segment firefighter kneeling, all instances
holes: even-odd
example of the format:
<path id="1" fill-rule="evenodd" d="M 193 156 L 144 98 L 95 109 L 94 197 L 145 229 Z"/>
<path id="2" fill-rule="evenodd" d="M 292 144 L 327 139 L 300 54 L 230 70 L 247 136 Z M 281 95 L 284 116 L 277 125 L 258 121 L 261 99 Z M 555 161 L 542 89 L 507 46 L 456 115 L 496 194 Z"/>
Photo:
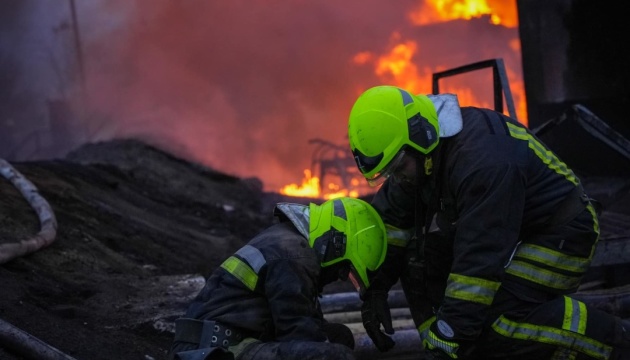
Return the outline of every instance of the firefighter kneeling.
<path id="1" fill-rule="evenodd" d="M 385 258 L 387 246 L 385 229 L 381 219 L 372 206 L 363 200 L 351 198 L 336 198 L 320 205 L 278 204 L 274 210 L 279 222 L 260 233 L 222 263 L 207 280 L 206 285 L 191 303 L 184 317 L 177 320 L 175 339 L 170 352 L 170 359 L 191 360 L 216 359 L 301 359 L 353 359 L 354 337 L 349 328 L 342 324 L 329 323 L 324 319 L 318 300 L 324 286 L 339 279 L 350 279 L 361 295 L 370 287 L 370 274 L 376 271 Z"/>

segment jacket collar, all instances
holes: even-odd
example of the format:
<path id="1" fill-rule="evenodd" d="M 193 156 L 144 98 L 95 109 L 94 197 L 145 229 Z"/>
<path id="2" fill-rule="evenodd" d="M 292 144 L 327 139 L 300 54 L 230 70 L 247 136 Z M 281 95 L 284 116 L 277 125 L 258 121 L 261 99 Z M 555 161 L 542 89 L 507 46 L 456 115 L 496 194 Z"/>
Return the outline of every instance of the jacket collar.
<path id="1" fill-rule="evenodd" d="M 308 240 L 310 236 L 310 232 L 309 228 L 310 222 L 310 210 L 309 206 L 300 204 L 292 203 L 278 203 L 274 210 L 274 214 L 280 212 L 286 216 L 293 224 L 300 233 Z"/>
<path id="2" fill-rule="evenodd" d="M 444 138 L 453 136 L 460 132 L 463 127 L 463 123 L 460 106 L 458 102 L 458 97 L 454 94 L 439 94 L 435 95 L 426 95 L 433 103 L 437 113 L 440 134 L 439 135 L 440 138 Z"/>

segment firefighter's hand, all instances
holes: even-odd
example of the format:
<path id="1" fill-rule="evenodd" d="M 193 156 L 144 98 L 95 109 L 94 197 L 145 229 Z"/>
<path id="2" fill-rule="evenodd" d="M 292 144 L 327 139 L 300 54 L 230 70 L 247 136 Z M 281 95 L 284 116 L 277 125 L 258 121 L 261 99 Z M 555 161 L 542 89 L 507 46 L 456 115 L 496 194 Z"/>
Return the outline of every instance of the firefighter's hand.
<path id="1" fill-rule="evenodd" d="M 385 352 L 391 349 L 395 344 L 392 338 L 386 334 L 392 335 L 394 332 L 389 305 L 387 301 L 388 292 L 382 291 L 374 291 L 368 290 L 363 297 L 363 303 L 361 309 L 362 322 L 367 333 L 380 352 Z M 385 333 L 381 332 L 381 323 L 383 326 Z"/>
<path id="2" fill-rule="evenodd" d="M 449 340 L 449 332 L 452 337 L 452 331 L 446 322 L 441 321 L 434 321 L 430 327 L 427 335 L 423 338 L 422 343 L 428 359 L 458 359 L 459 344 L 453 340 Z M 441 331 L 442 328 L 445 331 Z"/>

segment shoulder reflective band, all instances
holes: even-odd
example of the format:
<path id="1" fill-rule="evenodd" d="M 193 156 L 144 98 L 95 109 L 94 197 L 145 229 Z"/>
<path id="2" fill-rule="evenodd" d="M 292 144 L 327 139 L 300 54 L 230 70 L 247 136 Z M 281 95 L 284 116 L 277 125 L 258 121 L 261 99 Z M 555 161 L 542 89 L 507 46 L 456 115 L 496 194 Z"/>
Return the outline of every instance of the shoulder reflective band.
<path id="1" fill-rule="evenodd" d="M 528 146 L 548 167 L 564 177 L 575 185 L 578 181 L 574 173 L 568 168 L 566 164 L 561 161 L 549 150 L 523 128 L 511 123 L 506 123 L 512 137 L 529 142 Z"/>
<path id="2" fill-rule="evenodd" d="M 260 250 L 250 245 L 245 245 L 236 252 L 236 254 L 245 260 L 258 275 L 261 268 L 265 265 L 266 261 Z"/>
<path id="3" fill-rule="evenodd" d="M 235 256 L 231 256 L 222 263 L 221 267 L 237 278 L 248 288 L 253 291 L 256 287 L 258 279 L 258 273 L 262 267 L 266 262 L 263 255 L 259 250 L 252 246 L 246 245 L 237 251 L 236 254 L 244 259 L 244 261 Z"/>
<path id="4" fill-rule="evenodd" d="M 559 329 L 547 326 L 542 326 L 526 323 L 520 323 L 507 319 L 502 315 L 492 324 L 492 329 L 500 335 L 510 338 L 554 345 L 564 347 L 581 353 L 596 359 L 609 359 L 612 351 L 612 347 L 578 333 L 562 329 Z"/>
<path id="5" fill-rule="evenodd" d="M 501 284 L 502 283 L 493 281 L 451 273 L 448 278 L 445 296 L 458 299 L 477 303 L 487 305 L 491 304 L 498 289 Z"/>

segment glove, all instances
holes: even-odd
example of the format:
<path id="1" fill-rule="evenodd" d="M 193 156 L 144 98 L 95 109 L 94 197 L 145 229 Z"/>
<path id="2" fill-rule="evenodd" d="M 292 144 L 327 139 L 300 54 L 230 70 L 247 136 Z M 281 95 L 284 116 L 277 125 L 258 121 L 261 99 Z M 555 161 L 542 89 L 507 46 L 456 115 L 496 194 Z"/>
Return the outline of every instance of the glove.
<path id="1" fill-rule="evenodd" d="M 352 332 L 346 325 L 339 323 L 326 323 L 322 325 L 323 332 L 324 331 L 330 343 L 334 343 L 341 344 L 346 346 L 353 350 L 354 350 L 355 344 L 354 336 Z"/>
<path id="2" fill-rule="evenodd" d="M 457 342 L 447 339 L 452 336 L 452 330 L 444 320 L 437 320 L 431 324 L 425 337 L 423 338 L 422 343 L 429 359 L 458 359 L 457 351 L 459 350 L 459 345 Z"/>
<path id="3" fill-rule="evenodd" d="M 384 333 L 392 335 L 394 332 L 389 305 L 387 301 L 387 292 L 383 291 L 368 290 L 364 295 L 363 302 L 361 309 L 362 322 L 367 333 L 380 352 L 385 352 L 391 349 L 395 344 L 392 338 Z M 382 323 L 385 333 L 380 330 Z"/>

